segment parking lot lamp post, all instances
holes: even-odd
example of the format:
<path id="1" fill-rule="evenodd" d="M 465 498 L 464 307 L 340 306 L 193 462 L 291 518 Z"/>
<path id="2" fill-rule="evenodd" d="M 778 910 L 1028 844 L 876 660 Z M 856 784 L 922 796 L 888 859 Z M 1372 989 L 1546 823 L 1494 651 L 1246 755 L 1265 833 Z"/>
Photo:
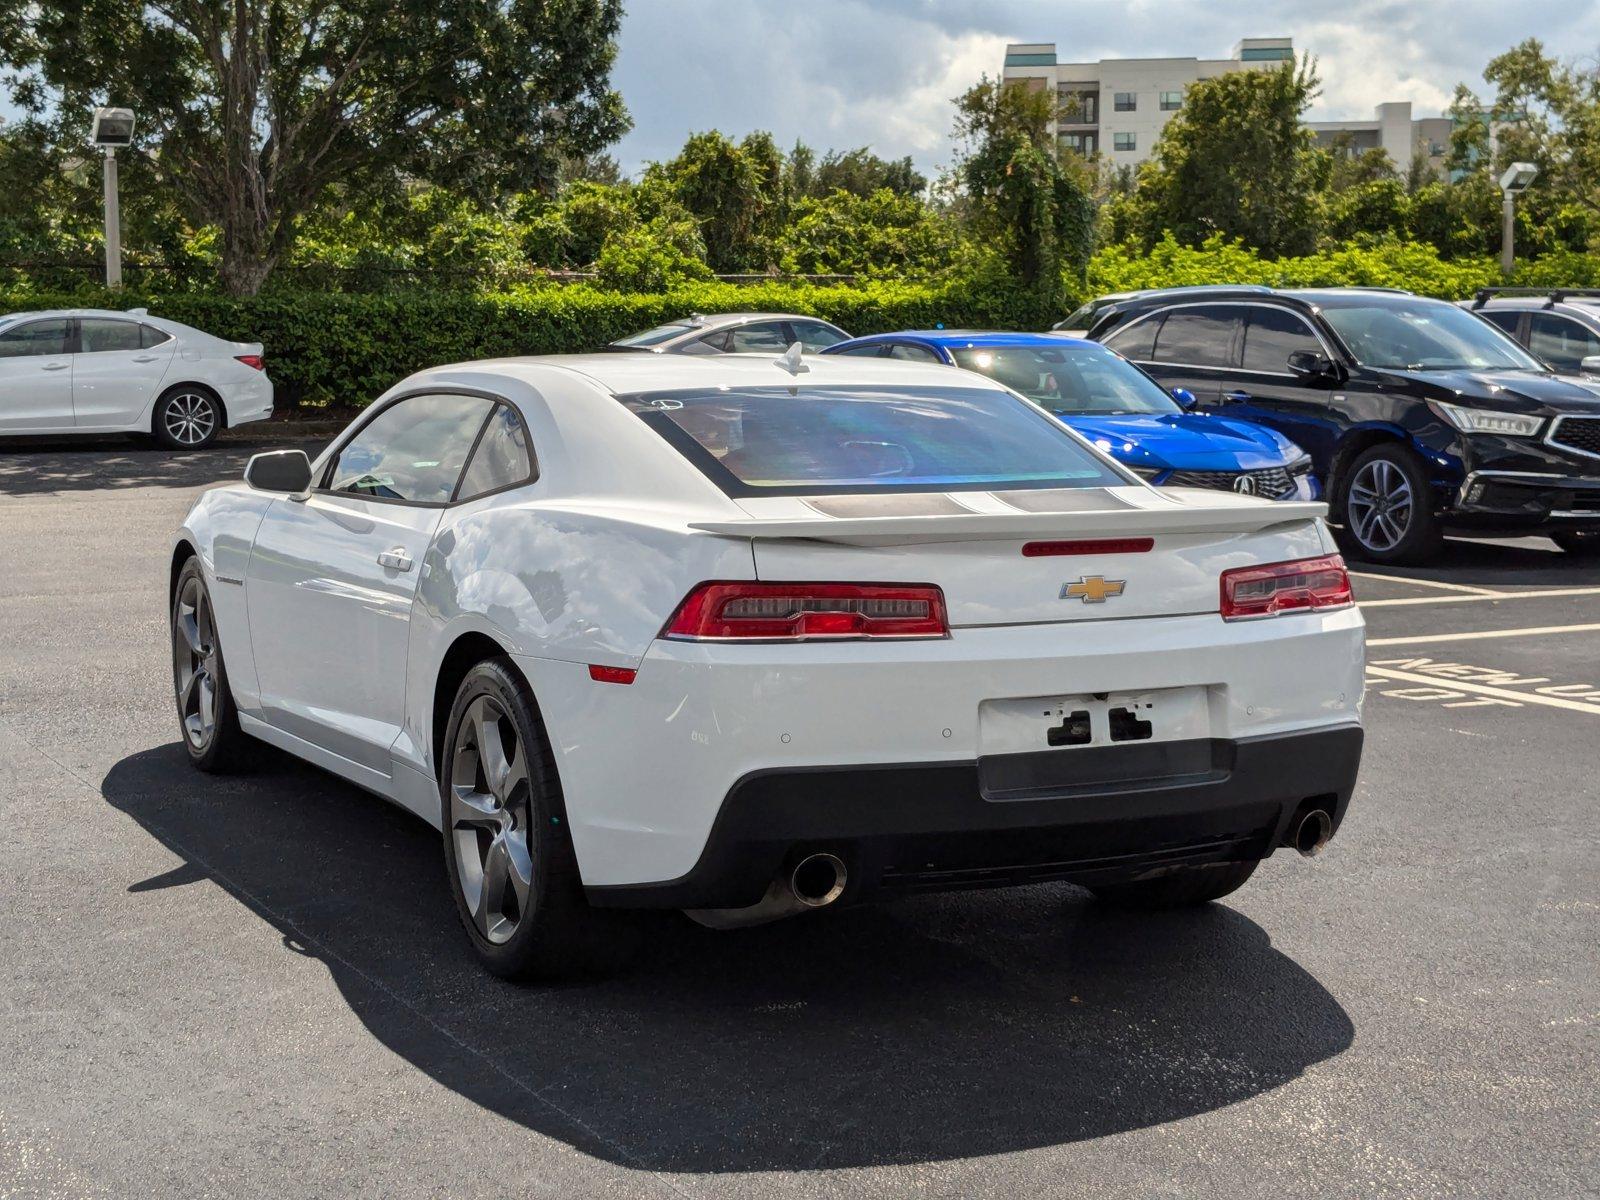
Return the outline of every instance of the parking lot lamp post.
<path id="1" fill-rule="evenodd" d="M 1524 162 L 1512 163 L 1502 175 L 1499 182 L 1503 195 L 1503 230 L 1501 263 L 1503 275 L 1510 280 L 1514 269 L 1514 220 L 1516 196 L 1526 189 L 1538 174 L 1537 165 Z"/>
<path id="2" fill-rule="evenodd" d="M 121 286 L 121 253 L 120 220 L 116 150 L 131 144 L 135 118 L 132 110 L 119 108 L 97 108 L 94 113 L 90 142 L 103 152 L 104 229 L 106 264 L 106 285 L 113 288 Z"/>

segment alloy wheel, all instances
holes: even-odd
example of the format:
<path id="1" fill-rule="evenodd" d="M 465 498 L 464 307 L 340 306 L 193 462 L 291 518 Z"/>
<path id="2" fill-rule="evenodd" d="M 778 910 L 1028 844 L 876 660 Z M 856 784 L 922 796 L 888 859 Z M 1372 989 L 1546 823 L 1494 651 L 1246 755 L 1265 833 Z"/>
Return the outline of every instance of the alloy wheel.
<path id="1" fill-rule="evenodd" d="M 216 733 L 218 702 L 219 654 L 214 620 L 208 595 L 199 577 L 190 576 L 184 583 L 178 596 L 173 624 L 173 650 L 177 703 L 185 736 L 196 751 L 204 751 Z"/>
<path id="2" fill-rule="evenodd" d="M 460 889 L 478 932 L 493 945 L 508 942 L 528 914 L 533 880 L 528 773 L 525 748 L 507 711 L 492 696 L 480 695 L 470 702 L 460 720 L 450 762 L 450 822 Z"/>
<path id="3" fill-rule="evenodd" d="M 1352 533 L 1366 549 L 1376 552 L 1390 552 L 1403 540 L 1412 523 L 1415 501 L 1411 484 L 1402 468 L 1386 458 L 1375 458 L 1362 467 L 1351 481 L 1346 502 L 1348 522 Z"/>
<path id="4" fill-rule="evenodd" d="M 209 438 L 216 425 L 217 418 L 215 406 L 209 396 L 196 392 L 182 392 L 170 397 L 163 414 L 163 423 L 166 431 L 173 440 L 183 445 L 196 446 Z"/>

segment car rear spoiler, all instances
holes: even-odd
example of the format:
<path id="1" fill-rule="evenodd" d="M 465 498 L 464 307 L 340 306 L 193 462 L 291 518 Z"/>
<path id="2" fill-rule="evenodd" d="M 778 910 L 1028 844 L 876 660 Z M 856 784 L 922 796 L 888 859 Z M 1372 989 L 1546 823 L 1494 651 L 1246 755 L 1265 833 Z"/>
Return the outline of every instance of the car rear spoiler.
<path id="1" fill-rule="evenodd" d="M 1265 502 L 1223 505 L 1177 504 L 1152 509 L 1132 507 L 1072 512 L 898 516 L 852 518 L 812 517 L 783 519 L 743 518 L 688 522 L 690 528 L 707 533 L 755 539 L 797 539 L 865 546 L 977 540 L 1016 540 L 1176 534 L 1246 533 L 1307 522 L 1327 515 L 1327 505 L 1310 501 Z"/>

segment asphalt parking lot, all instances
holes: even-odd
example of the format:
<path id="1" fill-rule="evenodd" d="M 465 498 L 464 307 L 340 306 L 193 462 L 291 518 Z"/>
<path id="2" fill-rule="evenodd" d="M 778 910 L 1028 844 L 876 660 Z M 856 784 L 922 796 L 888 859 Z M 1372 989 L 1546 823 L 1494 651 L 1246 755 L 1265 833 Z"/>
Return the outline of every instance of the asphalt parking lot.
<path id="1" fill-rule="evenodd" d="M 169 535 L 199 487 L 237 475 L 252 444 L 240 439 L 183 459 L 124 442 L 0 446 L 0 1006 L 0 1196 L 1191 1196 L 1570 1196 L 1600 1192 L 1600 571 L 1539 542 L 1455 543 L 1439 568 L 1357 576 L 1371 636 L 1363 778 L 1344 830 L 1321 859 L 1278 853 L 1243 891 L 1202 911 L 1152 916 L 1110 914 L 1067 885 L 896 901 L 730 934 L 663 919 L 636 968 L 613 980 L 556 988 L 515 988 L 480 973 L 454 923 L 435 835 L 395 808 L 285 757 L 230 781 L 199 776 L 186 765 L 171 710 L 164 588 Z"/>

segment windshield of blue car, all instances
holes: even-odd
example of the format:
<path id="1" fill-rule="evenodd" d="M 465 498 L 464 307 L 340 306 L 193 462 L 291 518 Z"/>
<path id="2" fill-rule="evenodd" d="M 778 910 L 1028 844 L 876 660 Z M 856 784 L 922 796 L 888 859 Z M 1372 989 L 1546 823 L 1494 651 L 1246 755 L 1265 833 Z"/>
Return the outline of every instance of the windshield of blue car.
<path id="1" fill-rule="evenodd" d="M 692 332 L 699 327 L 690 322 L 680 321 L 660 326 L 616 340 L 611 345 L 621 347 L 650 347 Z"/>
<path id="2" fill-rule="evenodd" d="M 1543 371 L 1544 367 L 1507 336 L 1473 314 L 1452 305 L 1422 301 L 1410 307 L 1387 303 L 1370 305 L 1329 305 L 1320 315 L 1332 327 L 1358 362 L 1370 368 L 1426 371 L 1468 369 Z"/>
<path id="3" fill-rule="evenodd" d="M 1058 347 L 1014 346 L 982 346 L 952 349 L 957 365 L 997 380 L 1045 408 L 1060 415 L 1166 414 L 1180 411 L 1180 406 L 1147 376 L 1113 352 L 1097 345 L 1065 345 Z"/>
<path id="4" fill-rule="evenodd" d="M 793 387 L 730 387 L 724 391 L 678 390 L 620 396 L 621 400 L 730 496 L 822 494 L 841 491 L 933 491 L 1120 486 L 1129 482 L 1045 414 L 1001 391 L 977 387 L 801 386 Z"/>

